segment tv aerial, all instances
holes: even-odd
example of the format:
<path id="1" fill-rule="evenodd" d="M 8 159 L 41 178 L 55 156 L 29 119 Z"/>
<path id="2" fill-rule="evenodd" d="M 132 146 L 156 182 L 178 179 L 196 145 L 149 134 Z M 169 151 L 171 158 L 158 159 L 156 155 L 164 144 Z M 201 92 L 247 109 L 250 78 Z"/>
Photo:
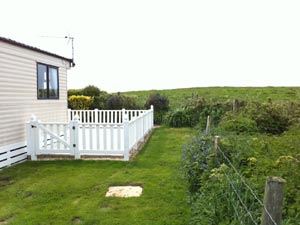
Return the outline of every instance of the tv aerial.
<path id="1" fill-rule="evenodd" d="M 68 45 L 69 43 L 70 42 L 71 42 L 72 52 L 72 60 L 74 64 L 74 37 L 70 36 L 71 35 L 67 35 L 65 36 L 42 36 L 40 37 L 47 38 L 56 38 L 61 39 L 65 39 L 69 40 L 67 42 Z"/>

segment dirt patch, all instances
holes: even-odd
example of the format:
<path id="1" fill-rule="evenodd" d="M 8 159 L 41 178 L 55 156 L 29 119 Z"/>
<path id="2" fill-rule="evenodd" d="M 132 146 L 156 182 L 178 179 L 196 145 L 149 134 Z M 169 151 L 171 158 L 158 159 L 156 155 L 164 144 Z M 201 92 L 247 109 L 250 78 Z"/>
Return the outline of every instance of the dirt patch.
<path id="1" fill-rule="evenodd" d="M 76 216 L 77 217 L 73 217 L 72 220 L 72 224 L 82 224 L 82 222 L 81 218 Z"/>
<path id="2" fill-rule="evenodd" d="M 105 196 L 108 197 L 119 197 L 123 198 L 134 197 L 140 197 L 142 193 L 143 189 L 141 186 L 112 186 L 111 188 L 110 186 Z"/>
<path id="3" fill-rule="evenodd" d="M 6 218 L 0 218 L 0 225 L 4 225 L 8 224 L 12 221 L 13 217 L 14 216 L 10 216 Z"/>
<path id="4" fill-rule="evenodd" d="M 3 186 L 9 185 L 13 183 L 13 182 L 12 178 L 7 176 L 8 177 L 0 177 L 0 187 Z"/>
<path id="5" fill-rule="evenodd" d="M 24 193 L 24 197 L 27 198 L 31 197 L 33 194 L 33 192 L 27 191 Z"/>

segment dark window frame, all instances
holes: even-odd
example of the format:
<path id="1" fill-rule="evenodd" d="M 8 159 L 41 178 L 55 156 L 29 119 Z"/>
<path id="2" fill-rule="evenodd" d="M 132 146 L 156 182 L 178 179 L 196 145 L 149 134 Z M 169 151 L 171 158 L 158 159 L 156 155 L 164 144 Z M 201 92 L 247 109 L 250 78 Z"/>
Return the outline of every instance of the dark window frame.
<path id="1" fill-rule="evenodd" d="M 40 100 L 58 100 L 60 95 L 59 90 L 60 85 L 59 84 L 59 67 L 43 63 L 37 62 L 36 65 L 37 89 L 37 99 Z M 46 72 L 47 92 L 47 96 L 45 97 L 39 97 L 39 92 L 38 75 L 39 77 L 38 70 L 38 66 L 41 65 L 46 66 Z M 49 89 L 49 68 L 56 69 L 57 71 L 57 96 L 53 97 L 54 96 L 50 96 Z"/>

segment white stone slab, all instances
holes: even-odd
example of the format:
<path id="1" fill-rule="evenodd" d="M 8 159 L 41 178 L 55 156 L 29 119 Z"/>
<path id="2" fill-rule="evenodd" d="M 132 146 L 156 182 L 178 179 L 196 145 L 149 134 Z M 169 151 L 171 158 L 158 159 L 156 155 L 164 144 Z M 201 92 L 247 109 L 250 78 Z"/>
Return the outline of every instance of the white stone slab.
<path id="1" fill-rule="evenodd" d="M 106 194 L 106 197 L 120 197 L 124 198 L 133 197 L 137 197 L 141 196 L 143 189 L 142 187 L 138 186 L 111 186 L 113 187 L 109 187 L 109 189 Z"/>

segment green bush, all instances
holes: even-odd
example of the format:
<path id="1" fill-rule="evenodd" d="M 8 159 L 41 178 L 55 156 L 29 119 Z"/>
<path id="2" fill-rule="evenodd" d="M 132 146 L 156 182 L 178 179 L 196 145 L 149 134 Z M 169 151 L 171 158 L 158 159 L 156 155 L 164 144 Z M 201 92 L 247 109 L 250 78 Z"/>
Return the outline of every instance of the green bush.
<path id="1" fill-rule="evenodd" d="M 253 133 L 258 132 L 258 129 L 255 121 L 248 117 L 242 114 L 238 114 L 238 115 L 231 113 L 223 117 L 219 125 L 219 128 L 229 132 L 235 132 L 236 134 L 245 133 Z"/>
<path id="2" fill-rule="evenodd" d="M 191 119 L 187 113 L 184 109 L 179 109 L 174 111 L 173 111 L 168 114 L 166 120 L 166 124 L 171 127 L 190 127 L 191 125 Z"/>
<path id="3" fill-rule="evenodd" d="M 84 95 L 78 96 L 73 96 L 75 95 L 68 97 L 68 102 L 69 106 L 71 109 L 82 110 L 86 110 L 90 109 L 91 106 L 93 101 L 93 98 L 89 96 L 82 96 Z"/>
<path id="4" fill-rule="evenodd" d="M 169 101 L 167 97 L 159 94 L 160 93 L 154 93 L 149 96 L 145 104 L 145 108 L 149 109 L 152 104 L 154 107 L 154 123 L 157 124 L 162 124 L 162 123 L 165 119 L 164 120 L 167 111 L 169 110 Z"/>
<path id="5" fill-rule="evenodd" d="M 123 109 L 121 108 L 130 109 L 137 109 L 138 107 L 136 103 L 136 99 L 133 97 L 126 96 L 119 93 L 118 94 L 114 94 L 109 96 L 107 99 L 107 104 L 106 102 L 107 108 L 108 109 Z"/>
<path id="6" fill-rule="evenodd" d="M 199 118 L 199 127 L 202 129 L 204 129 L 206 125 L 207 116 L 210 116 L 212 122 L 212 126 L 217 126 L 221 120 L 225 113 L 232 110 L 231 105 L 232 107 L 231 103 L 227 102 L 213 102 L 211 103 L 206 105 L 202 112 L 200 113 Z"/>
<path id="7" fill-rule="evenodd" d="M 226 131 L 232 131 L 238 133 L 252 133 L 257 132 L 269 134 L 280 134 L 289 129 L 291 122 L 295 122 L 299 121 L 298 108 L 294 105 L 290 106 L 283 104 L 276 104 L 269 101 L 269 103 L 260 103 L 254 102 L 248 103 L 246 107 L 237 112 L 233 113 L 231 112 L 226 114 L 221 121 L 220 128 Z M 221 111 L 217 114 L 221 115 L 224 114 L 225 110 Z M 221 116 L 215 116 L 215 118 L 221 119 Z M 205 122 L 205 117 L 201 120 Z M 217 111 L 211 111 L 212 114 Z M 203 122 L 202 126 L 205 126 Z"/>
<path id="8" fill-rule="evenodd" d="M 82 89 L 82 93 L 84 96 L 88 96 L 92 97 L 99 96 L 101 92 L 99 88 L 95 86 L 91 85 L 89 85 Z"/>
<path id="9" fill-rule="evenodd" d="M 103 95 L 105 94 L 100 94 L 102 95 L 93 97 L 93 101 L 91 105 L 91 109 L 98 109 L 102 110 L 107 109 L 107 104 L 106 106 L 108 96 L 107 94 Z"/>
<path id="10" fill-rule="evenodd" d="M 212 143 L 210 138 L 205 136 L 197 136 L 183 147 L 182 166 L 185 177 L 187 181 L 189 193 L 193 194 L 197 193 L 205 180 L 204 181 L 202 176 L 209 168 L 210 161 L 213 155 L 212 148 Z"/>
<path id="11" fill-rule="evenodd" d="M 141 108 L 139 105 L 138 107 L 137 100 L 136 96 L 132 96 L 131 98 L 131 96 L 123 95 L 123 108 L 128 109 L 141 109 Z"/>
<path id="12" fill-rule="evenodd" d="M 72 96 L 75 95 L 73 96 L 78 96 L 83 95 L 82 89 L 69 89 L 68 92 L 68 97 Z"/>
<path id="13" fill-rule="evenodd" d="M 107 100 L 107 108 L 111 110 L 113 110 L 122 109 L 123 107 L 123 99 L 121 95 L 119 94 L 113 94 L 115 95 L 110 95 Z"/>
<path id="14" fill-rule="evenodd" d="M 261 133 L 276 134 L 280 134 L 287 130 L 290 124 L 289 118 L 285 114 L 285 110 L 283 106 L 278 104 L 269 103 L 265 104 L 261 104 L 255 103 L 257 104 L 252 105 L 250 109 L 248 109 L 252 118 L 256 123 L 258 128 Z"/>
<path id="15" fill-rule="evenodd" d="M 206 125 L 207 116 L 210 116 L 212 120 L 213 126 L 216 126 L 220 121 L 223 115 L 228 111 L 232 110 L 232 103 L 227 101 L 225 102 L 217 102 L 213 100 L 208 101 L 204 99 L 204 98 L 197 95 L 193 95 L 192 97 L 188 99 L 185 106 L 184 105 L 184 109 L 191 122 L 191 127 L 198 125 L 199 129 L 204 129 Z M 242 107 L 242 102 L 237 100 L 235 101 L 239 103 L 239 107 Z"/>
<path id="16" fill-rule="evenodd" d="M 169 109 L 169 101 L 167 97 L 162 95 L 158 93 L 154 93 L 149 96 L 145 104 L 145 108 L 149 109 L 151 105 L 153 105 L 155 110 L 158 111 L 168 111 Z"/>
<path id="17" fill-rule="evenodd" d="M 159 125 L 163 124 L 166 120 L 166 114 L 167 116 L 166 112 L 162 111 L 155 111 L 154 109 L 154 123 L 155 125 Z"/>
<path id="18" fill-rule="evenodd" d="M 283 107 L 285 112 L 285 116 L 289 118 L 291 124 L 292 123 L 299 123 L 300 121 L 300 102 L 285 102 L 287 103 L 283 103 L 282 106 Z"/>
<path id="19" fill-rule="evenodd" d="M 201 112 L 203 111 L 207 104 L 206 100 L 204 98 L 200 97 L 197 95 L 193 95 L 192 97 L 188 99 L 184 108 L 186 115 L 190 118 L 191 122 L 191 127 L 197 125 L 199 122 Z"/>

